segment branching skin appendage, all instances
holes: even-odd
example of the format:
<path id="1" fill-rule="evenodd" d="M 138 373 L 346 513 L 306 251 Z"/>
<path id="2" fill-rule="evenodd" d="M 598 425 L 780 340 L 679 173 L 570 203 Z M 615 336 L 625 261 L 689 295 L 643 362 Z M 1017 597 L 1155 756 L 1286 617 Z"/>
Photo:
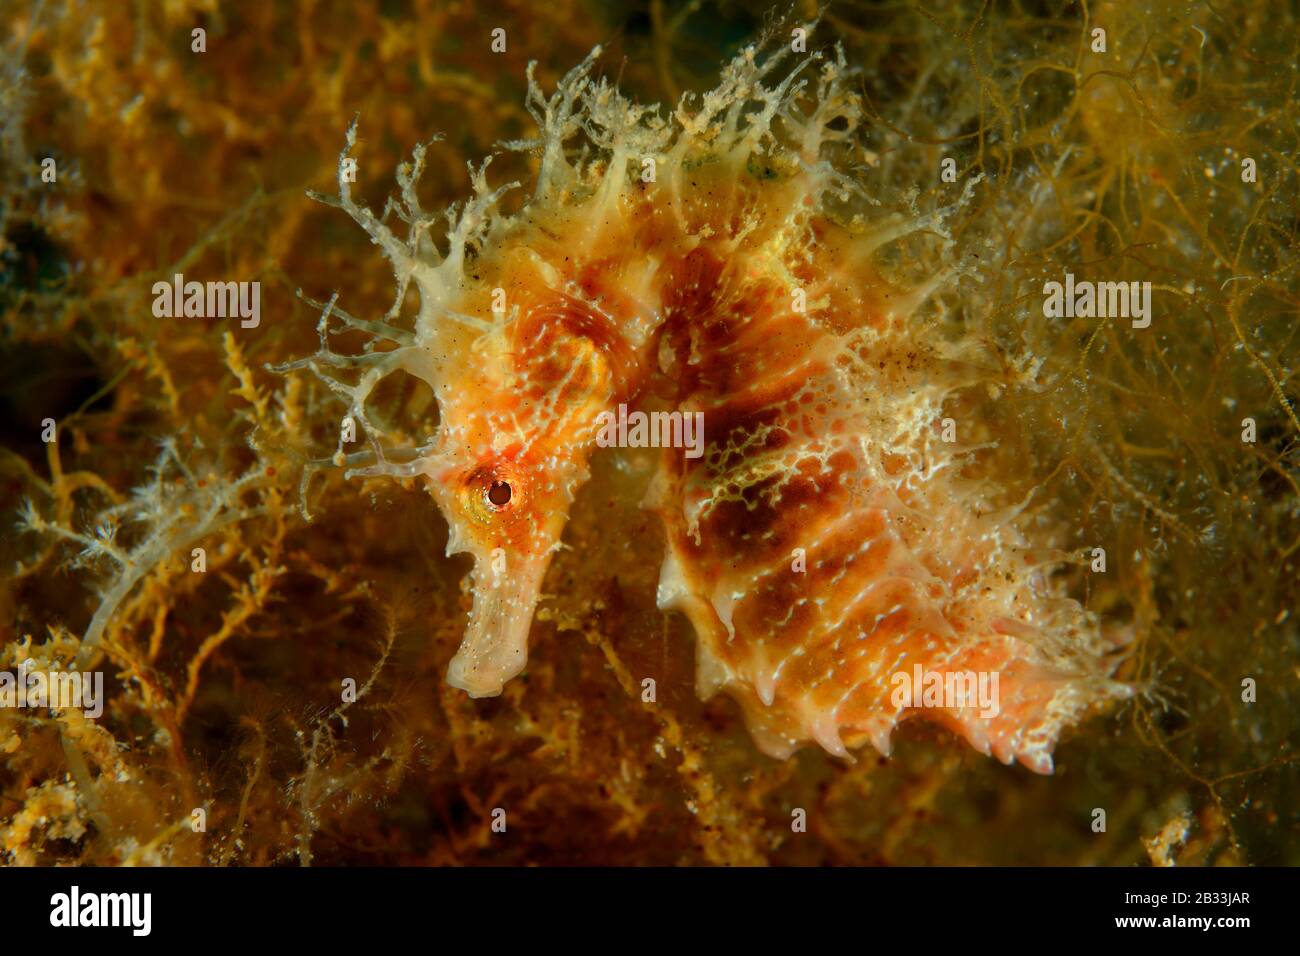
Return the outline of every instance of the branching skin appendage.
<path id="1" fill-rule="evenodd" d="M 491 188 L 483 166 L 473 170 L 474 196 L 450 212 L 443 251 L 414 192 L 425 150 L 397 172 L 400 195 L 379 218 L 353 200 L 343 167 L 357 137 L 354 124 L 339 162 L 338 198 L 317 197 L 355 218 L 392 264 L 398 289 L 383 320 L 356 319 L 332 299 L 322 305 L 319 352 L 289 367 L 310 367 L 341 396 L 372 442 L 370 454 L 351 457 L 349 474 L 422 477 L 450 526 L 449 552 L 473 555 L 473 608 L 447 680 L 474 696 L 492 696 L 523 669 L 539 589 L 595 450 L 600 414 L 653 401 L 704 417 L 703 455 L 665 448 L 649 501 L 667 530 L 658 604 L 687 614 L 697 634 L 697 688 L 702 697 L 724 690 L 740 703 L 759 748 L 778 758 L 811 740 L 838 756 L 867 741 L 886 754 L 897 722 L 921 714 L 952 728 L 983 752 L 1048 773 L 1059 732 L 1092 710 L 1132 692 L 1110 678 L 1116 661 L 1094 618 L 1049 580 L 1066 556 L 1035 541 L 997 481 L 967 477 L 965 467 L 977 449 L 941 437 L 945 403 L 987 380 L 975 343 L 942 338 L 917 315 L 927 301 L 962 277 L 956 268 L 904 286 L 886 275 L 881 254 L 919 229 L 943 237 L 948 210 L 876 216 L 850 159 L 863 114 L 844 59 L 748 49 L 724 69 L 719 87 L 697 100 L 687 96 L 668 114 L 631 103 L 610 83 L 591 78 L 598 48 L 546 98 L 531 75 L 528 105 L 540 129 L 535 140 L 503 144 L 538 156 L 537 180 L 522 210 L 506 216 L 497 203 L 514 184 Z M 439 401 L 440 427 L 430 442 L 400 453 L 384 447 L 365 410 L 376 383 L 398 369 L 428 383 Z M 897 699 L 897 674 L 994 675 L 1001 706 Z M 330 350 L 329 327 L 334 322 L 368 333 L 380 347 L 349 357 Z M 411 333 L 395 325 L 411 282 L 421 302 Z M 392 213 L 407 225 L 403 240 L 386 223 Z"/>

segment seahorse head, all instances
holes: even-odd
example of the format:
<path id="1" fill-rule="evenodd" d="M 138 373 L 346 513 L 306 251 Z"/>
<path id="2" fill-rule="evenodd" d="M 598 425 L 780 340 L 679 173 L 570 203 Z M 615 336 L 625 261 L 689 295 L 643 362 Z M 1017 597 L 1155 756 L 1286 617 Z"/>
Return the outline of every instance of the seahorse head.
<path id="1" fill-rule="evenodd" d="M 449 526 L 448 553 L 468 552 L 475 561 L 472 577 L 473 604 L 462 646 L 449 665 L 448 682 L 477 697 L 494 695 L 526 665 L 528 634 L 548 565 L 561 540 L 572 500 L 586 479 L 598 417 L 620 389 L 622 347 L 609 321 L 597 308 L 564 289 L 507 256 L 501 257 L 503 271 L 515 281 L 471 291 L 459 307 L 479 311 L 496 298 L 497 314 L 488 332 L 456 338 L 461 355 L 448 364 L 439 388 L 439 447 L 425 471 L 429 488 Z"/>

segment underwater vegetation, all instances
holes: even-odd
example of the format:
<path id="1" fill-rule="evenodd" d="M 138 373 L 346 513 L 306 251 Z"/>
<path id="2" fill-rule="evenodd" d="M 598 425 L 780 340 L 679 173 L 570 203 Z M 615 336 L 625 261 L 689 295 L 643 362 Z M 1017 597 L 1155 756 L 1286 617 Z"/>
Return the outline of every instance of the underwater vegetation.
<path id="1" fill-rule="evenodd" d="M 1080 3 L 588 4 L 83 2 L 7 4 L 0 76 L 0 326 L 4 443 L 0 461 L 0 851 L 8 864 L 1227 864 L 1300 864 L 1300 631 L 1300 421 L 1297 417 L 1300 33 L 1290 4 Z M 95 706 L 51 706 L 51 695 L 76 674 L 97 675 Z M 954 678 L 967 674 L 982 700 L 951 699 Z"/>

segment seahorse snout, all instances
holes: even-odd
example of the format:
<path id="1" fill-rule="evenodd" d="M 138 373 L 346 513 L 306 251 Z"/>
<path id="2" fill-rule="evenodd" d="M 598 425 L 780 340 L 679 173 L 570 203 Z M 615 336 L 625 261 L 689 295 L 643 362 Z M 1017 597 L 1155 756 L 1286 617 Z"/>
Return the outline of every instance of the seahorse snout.
<path id="1" fill-rule="evenodd" d="M 473 572 L 473 604 L 467 628 L 459 650 L 448 665 L 447 682 L 476 698 L 496 696 L 501 693 L 505 683 L 519 674 L 526 666 L 528 654 L 528 636 L 550 555 L 514 560 L 499 548 L 495 555 L 480 559 Z"/>

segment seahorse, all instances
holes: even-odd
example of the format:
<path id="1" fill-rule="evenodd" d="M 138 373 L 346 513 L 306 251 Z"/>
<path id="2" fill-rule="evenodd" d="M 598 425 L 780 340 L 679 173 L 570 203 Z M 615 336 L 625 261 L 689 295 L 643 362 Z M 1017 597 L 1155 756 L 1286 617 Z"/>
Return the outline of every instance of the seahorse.
<path id="1" fill-rule="evenodd" d="M 536 138 L 502 145 L 535 156 L 536 180 L 517 212 L 504 213 L 500 199 L 521 184 L 488 185 L 489 158 L 470 168 L 474 194 L 449 212 L 441 241 L 415 193 L 426 147 L 397 169 L 400 192 L 380 218 L 353 199 L 345 169 L 356 140 L 355 121 L 339 159 L 338 196 L 314 196 L 351 214 L 393 265 L 397 296 L 383 320 L 356 319 L 331 299 L 321 307 L 321 351 L 288 367 L 311 367 L 343 397 L 372 440 L 370 452 L 335 455 L 354 474 L 421 478 L 449 525 L 448 552 L 472 555 L 472 610 L 446 680 L 475 697 L 493 696 L 526 667 L 530 627 L 545 575 L 597 449 L 600 417 L 619 406 L 703 415 L 703 455 L 665 447 L 646 504 L 662 519 L 666 543 L 657 598 L 662 610 L 684 612 L 696 630 L 698 694 L 727 693 L 739 703 L 758 748 L 781 759 L 810 741 L 843 758 L 867 741 L 887 756 L 896 724 L 918 714 L 950 728 L 985 753 L 1048 774 L 1061 730 L 1132 690 L 1113 678 L 1117 655 L 1094 616 L 1060 590 L 1050 573 L 1066 555 L 1038 543 L 995 477 L 967 475 L 970 450 L 943 439 L 945 405 L 981 383 L 973 340 L 941 336 L 917 317 L 926 301 L 962 276 L 956 267 L 905 285 L 888 274 L 882 253 L 918 229 L 942 235 L 947 212 L 876 217 L 851 157 L 864 112 L 842 50 L 806 54 L 759 43 L 724 66 L 718 87 L 667 110 L 636 104 L 594 72 L 599 46 L 546 97 L 529 66 L 527 105 L 540 130 Z M 430 384 L 440 408 L 437 433 L 420 447 L 394 452 L 367 418 L 366 398 L 381 379 L 399 368 Z M 933 688 L 991 676 L 998 701 L 977 701 L 969 683 L 955 699 L 899 688 L 922 674 Z M 375 338 L 364 355 L 340 355 L 328 346 L 334 321 Z M 412 322 L 399 317 L 412 282 L 421 302 Z M 392 211 L 408 226 L 403 239 L 386 224 Z"/>

